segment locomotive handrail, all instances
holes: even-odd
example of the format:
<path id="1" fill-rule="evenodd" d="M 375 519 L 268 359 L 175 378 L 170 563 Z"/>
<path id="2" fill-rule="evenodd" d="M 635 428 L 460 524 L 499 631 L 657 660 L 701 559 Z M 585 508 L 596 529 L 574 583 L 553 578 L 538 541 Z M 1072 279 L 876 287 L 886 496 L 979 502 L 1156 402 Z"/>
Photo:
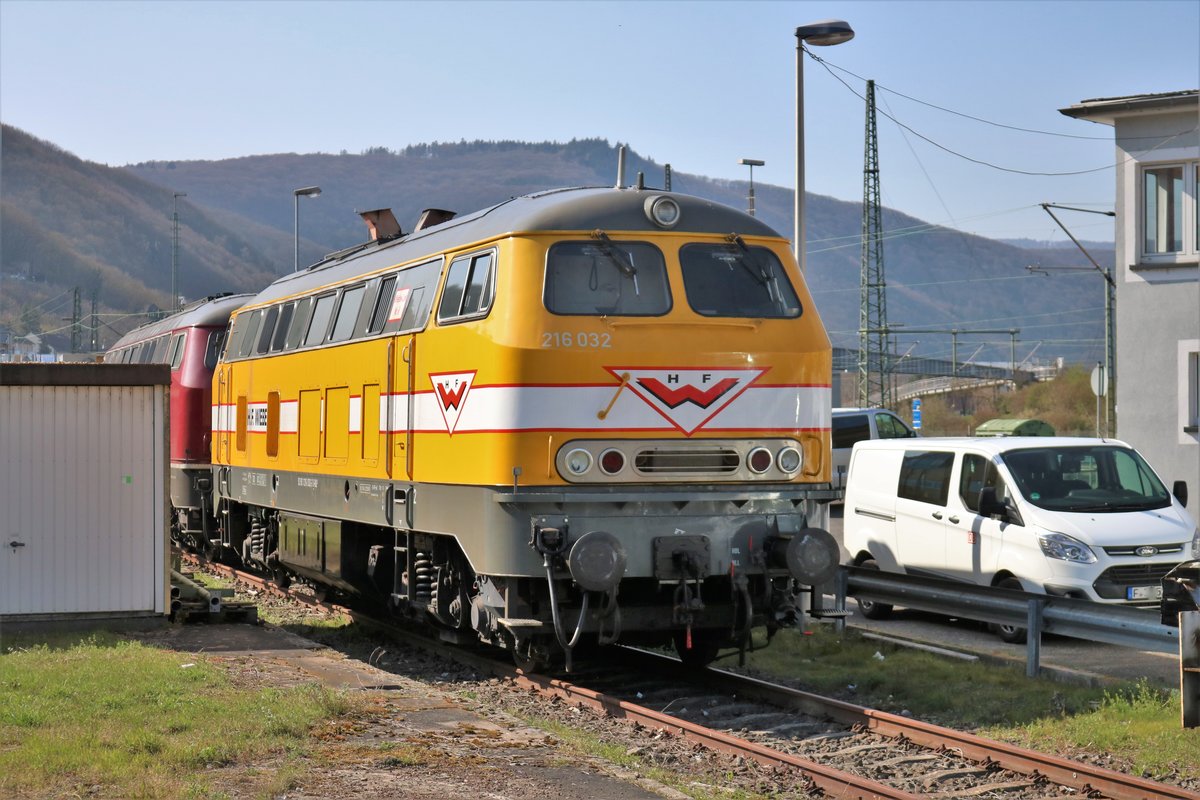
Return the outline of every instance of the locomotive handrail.
<path id="1" fill-rule="evenodd" d="M 623 503 L 643 501 L 651 497 L 657 502 L 686 502 L 725 499 L 719 486 L 712 490 L 700 492 L 693 491 L 679 492 L 670 491 L 661 484 L 655 484 L 640 492 L 630 492 L 626 490 L 618 492 L 603 491 L 603 487 L 586 487 L 597 491 L 580 492 L 578 486 L 572 487 L 572 491 L 552 490 L 541 491 L 532 489 L 528 490 L 495 492 L 492 499 L 498 503 L 548 503 L 573 504 L 603 502 L 616 502 Z M 774 500 L 786 497 L 813 499 L 826 499 L 837 493 L 823 488 L 813 489 L 802 487 L 768 490 L 746 490 L 739 486 L 736 497 L 740 500 Z"/>
<path id="2" fill-rule="evenodd" d="M 842 565 L 836 579 L 835 592 L 839 609 L 848 595 L 930 612 L 1000 624 L 1025 627 L 1027 631 L 1027 676 L 1034 677 L 1039 673 L 1041 634 L 1046 633 L 1165 653 L 1179 653 L 1179 629 L 1161 624 L 1157 611 L 946 581 Z"/>

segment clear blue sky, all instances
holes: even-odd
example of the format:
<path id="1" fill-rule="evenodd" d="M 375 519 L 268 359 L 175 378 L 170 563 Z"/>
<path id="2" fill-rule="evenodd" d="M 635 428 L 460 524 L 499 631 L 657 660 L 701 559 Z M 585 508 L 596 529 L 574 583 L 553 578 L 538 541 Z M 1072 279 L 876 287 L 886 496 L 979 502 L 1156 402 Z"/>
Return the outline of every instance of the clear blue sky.
<path id="1" fill-rule="evenodd" d="M 1200 88 L 1200 0 L 924 2 L 218 2 L 79 2 L 0 0 L 0 119 L 89 160 L 115 165 L 162 159 L 212 159 L 278 152 L 334 152 L 463 139 L 565 140 L 595 136 L 619 141 L 680 171 L 728 179 L 746 179 L 739 157 L 764 159 L 755 182 L 794 186 L 795 26 L 817 20 L 843 17 L 857 30 L 856 39 L 835 47 L 815 48 L 859 94 L 867 77 L 878 82 L 877 106 L 927 138 L 973 159 L 1028 172 L 1100 171 L 1072 177 L 1034 177 L 1003 172 L 950 155 L 879 117 L 883 202 L 916 217 L 992 237 L 1065 238 L 1036 204 L 1048 201 L 1111 209 L 1114 192 L 1112 129 L 1064 117 L 1057 110 L 1085 99 Z M 862 198 L 864 103 L 818 63 L 806 59 L 807 190 L 852 201 Z M 1074 233 L 1086 239 L 1112 239 L 1112 220 L 1085 214 L 1069 218 Z M 1006 125 L 1086 138 L 1015 132 L 938 111 L 891 92 Z"/>

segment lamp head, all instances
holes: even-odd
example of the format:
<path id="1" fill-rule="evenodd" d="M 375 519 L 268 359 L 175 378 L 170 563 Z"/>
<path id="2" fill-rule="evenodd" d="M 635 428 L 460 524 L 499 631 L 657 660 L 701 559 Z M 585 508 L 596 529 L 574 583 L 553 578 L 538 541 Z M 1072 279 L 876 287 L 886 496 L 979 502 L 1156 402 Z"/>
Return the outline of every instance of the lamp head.
<path id="1" fill-rule="evenodd" d="M 795 34 L 799 42 L 817 46 L 828 46 L 843 43 L 853 38 L 855 34 L 849 24 L 843 20 L 835 20 L 831 19 L 808 24 L 797 28 Z"/>
<path id="2" fill-rule="evenodd" d="M 313 197 L 317 196 L 321 194 L 321 188 L 318 186 L 310 186 L 312 187 L 307 187 L 295 189 L 293 193 L 296 197 L 302 196 Z"/>

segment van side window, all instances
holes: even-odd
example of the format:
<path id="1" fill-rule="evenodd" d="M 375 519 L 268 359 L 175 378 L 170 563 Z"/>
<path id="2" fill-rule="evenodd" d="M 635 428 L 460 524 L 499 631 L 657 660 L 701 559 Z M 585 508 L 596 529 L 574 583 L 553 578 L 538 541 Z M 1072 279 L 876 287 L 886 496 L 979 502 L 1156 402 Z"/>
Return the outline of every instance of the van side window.
<path id="1" fill-rule="evenodd" d="M 934 451 L 910 451 L 905 453 L 901 467 L 897 493 L 898 497 L 941 506 L 945 506 L 948 495 L 951 471 L 955 453 Z"/>
<path id="2" fill-rule="evenodd" d="M 870 430 L 868 417 L 864 414 L 853 414 L 855 415 L 837 416 L 833 417 L 832 448 L 851 448 L 855 442 L 866 440 L 870 438 Z"/>
<path id="3" fill-rule="evenodd" d="M 879 414 L 876 418 L 879 438 L 883 439 L 898 438 L 909 438 L 914 436 L 913 432 L 898 418 L 890 414 Z"/>
<path id="4" fill-rule="evenodd" d="M 987 457 L 976 454 L 964 454 L 961 470 L 959 488 L 959 495 L 965 507 L 978 514 L 978 503 L 980 490 L 986 487 L 995 488 L 997 500 L 1003 502 L 1007 496 L 1007 490 L 1004 482 L 995 466 Z"/>

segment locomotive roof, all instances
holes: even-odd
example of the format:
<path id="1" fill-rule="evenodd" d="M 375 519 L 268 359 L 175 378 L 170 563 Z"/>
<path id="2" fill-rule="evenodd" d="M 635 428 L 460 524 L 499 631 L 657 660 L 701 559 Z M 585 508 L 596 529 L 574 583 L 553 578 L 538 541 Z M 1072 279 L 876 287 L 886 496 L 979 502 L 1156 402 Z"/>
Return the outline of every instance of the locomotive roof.
<path id="1" fill-rule="evenodd" d="M 511 233 L 547 231 L 584 231 L 663 232 L 648 217 L 644 207 L 649 197 L 670 196 L 680 207 L 679 223 L 670 230 L 780 238 L 780 234 L 753 216 L 716 202 L 693 196 L 652 189 L 589 187 L 550 190 L 514 198 L 491 207 L 395 239 L 367 243 L 335 253 L 306 269 L 278 279 L 255 298 L 256 305 L 351 279 L 365 273 Z"/>
<path id="2" fill-rule="evenodd" d="M 236 294 L 215 295 L 196 302 L 176 313 L 159 320 L 145 324 L 125 334 L 109 349 L 115 349 L 153 338 L 159 335 L 182 328 L 198 326 L 209 326 L 224 327 L 233 311 L 250 300 L 254 296 L 248 293 Z"/>

